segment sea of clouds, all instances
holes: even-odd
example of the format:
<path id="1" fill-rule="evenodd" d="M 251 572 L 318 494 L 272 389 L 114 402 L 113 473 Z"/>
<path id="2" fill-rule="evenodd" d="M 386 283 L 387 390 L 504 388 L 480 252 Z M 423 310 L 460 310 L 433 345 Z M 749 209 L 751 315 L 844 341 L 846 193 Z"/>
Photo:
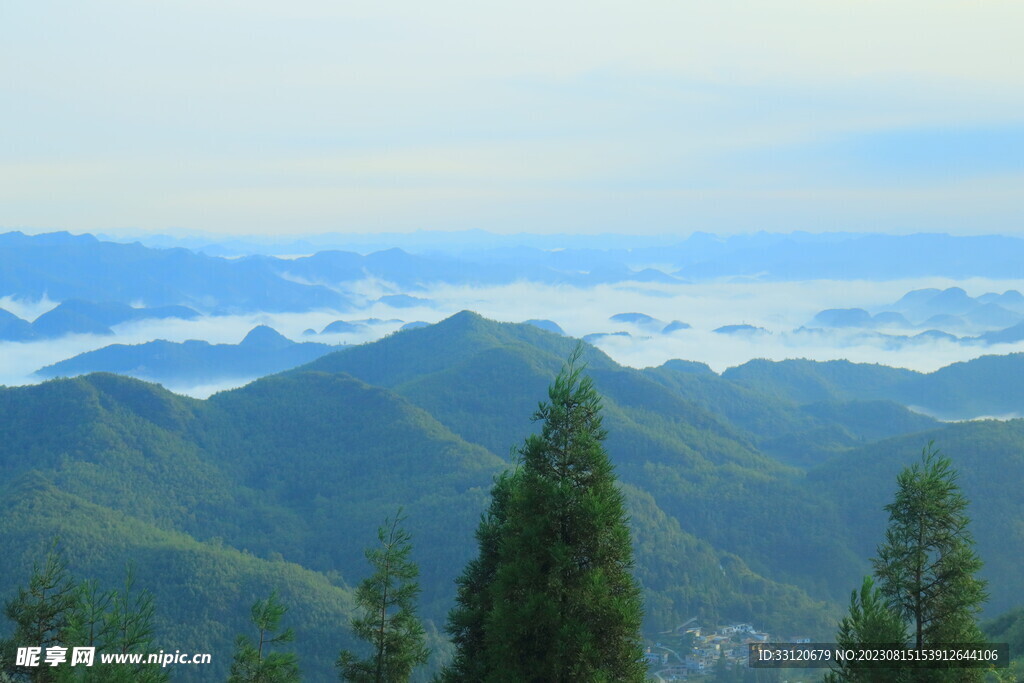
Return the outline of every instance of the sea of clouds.
<path id="1" fill-rule="evenodd" d="M 0 385 L 21 385 L 39 381 L 31 374 L 40 367 L 111 344 L 137 344 L 159 339 L 177 342 L 195 339 L 236 345 L 256 325 L 268 325 L 294 341 L 314 341 L 342 346 L 371 342 L 398 330 L 403 324 L 415 321 L 434 323 L 467 308 L 497 321 L 552 320 L 573 338 L 596 333 L 629 332 L 629 336 L 609 336 L 598 339 L 595 345 L 621 364 L 639 368 L 657 365 L 674 358 L 705 362 L 717 373 L 754 358 L 831 360 L 838 359 L 903 367 L 925 372 L 985 354 L 1001 354 L 1024 350 L 1024 342 L 986 347 L 941 340 L 897 345 L 862 330 L 840 329 L 812 331 L 802 330 L 822 309 L 861 307 L 873 312 L 885 310 L 910 289 L 963 287 L 970 296 L 1024 288 L 1024 282 L 977 279 L 958 281 L 942 278 L 884 281 L 820 281 L 771 283 L 744 281 L 694 284 L 665 284 L 625 283 L 592 287 L 553 286 L 527 282 L 489 287 L 440 285 L 409 293 L 427 301 L 414 307 L 395 307 L 376 301 L 380 296 L 400 291 L 390 283 L 368 280 L 348 286 L 345 292 L 358 303 L 350 310 L 208 316 L 189 321 L 172 319 L 135 321 L 115 327 L 115 336 L 79 335 L 28 343 L 0 342 Z M 202 398 L 217 391 L 245 384 L 255 378 L 243 377 L 187 386 L 168 386 L 175 391 Z M 30 321 L 57 304 L 51 301 L 27 301 L 0 298 L 0 306 Z M 317 332 L 338 319 L 350 321 L 379 319 L 355 333 L 304 335 L 309 328 Z M 643 313 L 661 322 L 652 326 L 612 322 L 609 317 L 621 313 Z M 736 335 L 715 334 L 716 327 L 740 324 L 763 328 L 764 332 Z M 661 327 L 676 320 L 690 324 L 691 328 L 663 335 Z M 916 334 L 922 330 L 886 329 L 887 334 Z"/>

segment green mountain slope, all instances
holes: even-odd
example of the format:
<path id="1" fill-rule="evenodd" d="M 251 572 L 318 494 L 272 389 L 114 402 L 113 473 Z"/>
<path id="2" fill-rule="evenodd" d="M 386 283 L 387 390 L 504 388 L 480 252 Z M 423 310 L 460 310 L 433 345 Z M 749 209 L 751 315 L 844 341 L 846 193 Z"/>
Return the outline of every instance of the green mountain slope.
<path id="1" fill-rule="evenodd" d="M 785 463 L 805 467 L 822 462 L 871 440 L 934 428 L 939 424 L 936 420 L 914 413 L 894 401 L 829 400 L 803 404 L 791 397 L 774 397 L 761 391 L 755 382 L 753 388 L 740 380 L 730 380 L 709 372 L 696 374 L 674 360 L 659 367 L 644 369 L 644 374 L 743 430 L 760 451 Z M 830 389 L 811 392 L 818 395 L 836 395 L 841 392 Z M 810 372 L 818 366 L 810 366 L 806 371 Z M 781 364 L 771 368 L 780 371 Z"/>
<path id="2" fill-rule="evenodd" d="M 782 398 L 773 399 L 742 383 L 727 380 L 712 372 L 697 373 L 673 360 L 658 367 L 644 369 L 642 374 L 671 389 L 681 396 L 699 404 L 716 415 L 722 416 L 754 437 L 761 438 L 771 438 L 817 426 L 814 420 L 801 413 L 797 402 Z"/>
<path id="3" fill-rule="evenodd" d="M 0 597 L 9 595 L 57 535 L 76 573 L 116 585 L 129 557 L 137 563 L 140 584 L 157 592 L 161 642 L 196 650 L 204 642 L 225 664 L 252 602 L 277 585 L 296 618 L 297 648 L 311 681 L 333 677 L 331 662 L 348 640 L 349 590 L 370 571 L 363 556 L 382 520 L 403 506 L 421 573 L 421 610 L 441 657 L 445 649 L 436 633 L 454 599 L 454 578 L 477 549 L 473 535 L 495 474 L 510 465 L 508 455 L 533 428 L 530 417 L 575 341 L 526 325 L 500 324 L 465 312 L 436 325 L 397 333 L 380 341 L 328 354 L 305 366 L 202 401 L 180 397 L 155 385 L 103 373 L 0 391 L 0 534 L 18 549 L 0 558 Z M 961 468 L 993 594 L 992 610 L 1011 608 L 1024 588 L 1013 573 L 1024 551 L 1021 501 L 1024 424 L 991 422 L 941 426 L 892 403 L 836 397 L 824 402 L 772 399 L 760 390 L 710 374 L 622 368 L 594 348 L 586 349 L 589 371 L 604 400 L 606 444 L 628 500 L 639 578 L 646 594 L 648 630 L 668 630 L 689 619 L 748 621 L 773 631 L 831 637 L 843 601 L 868 568 L 899 468 L 933 437 Z M 788 466 L 804 454 L 809 470 Z"/>
<path id="4" fill-rule="evenodd" d="M 969 361 L 955 363 L 928 374 L 878 365 L 835 361 L 821 362 L 802 360 L 771 361 L 757 360 L 724 371 L 723 378 L 771 397 L 782 398 L 800 404 L 841 400 L 889 400 L 947 420 L 971 419 L 988 416 L 1024 416 L 1024 389 L 1016 379 L 1024 372 L 1024 353 L 1015 353 L 1001 356 L 983 356 Z"/>
<path id="5" fill-rule="evenodd" d="M 462 311 L 436 325 L 394 333 L 374 343 L 349 348 L 323 357 L 306 365 L 302 369 L 327 372 L 344 372 L 360 378 L 367 383 L 387 387 L 393 387 L 426 375 L 445 370 L 479 351 L 498 346 L 511 345 L 564 358 L 576 343 L 572 340 L 525 324 L 499 323 L 487 320 L 472 311 Z M 588 362 L 613 363 L 602 354 L 587 355 Z"/>
<path id="6" fill-rule="evenodd" d="M 808 483 L 839 503 L 843 522 L 849 526 L 856 553 L 866 559 L 874 555 L 877 545 L 882 542 L 887 517 L 882 507 L 892 501 L 897 475 L 902 468 L 919 458 L 923 446 L 930 440 L 953 460 L 964 494 L 970 502 L 968 513 L 972 520 L 971 530 L 977 543 L 977 550 L 985 565 L 981 575 L 989 580 L 991 597 L 985 613 L 994 614 L 1021 604 L 1020 596 L 1024 594 L 1024 575 L 1019 568 L 1024 553 L 1024 474 L 1024 420 L 1006 422 L 988 421 L 954 424 L 942 429 L 918 435 L 897 437 L 876 443 L 808 472 Z"/>
<path id="7" fill-rule="evenodd" d="M 981 625 L 984 633 L 993 643 L 1008 643 L 1010 655 L 1013 660 L 1014 671 L 1019 681 L 1024 675 L 1024 607 L 1018 607 Z"/>
<path id="8" fill-rule="evenodd" d="M 160 608 L 158 641 L 165 647 L 213 651 L 221 662 L 212 670 L 224 672 L 234 635 L 245 627 L 248 606 L 279 583 L 302 623 L 296 647 L 304 659 L 317 658 L 313 671 L 328 672 L 335 652 L 347 643 L 348 585 L 354 585 L 368 571 L 362 556 L 381 520 L 402 505 L 408 515 L 423 587 L 421 611 L 437 630 L 453 600 L 455 577 L 475 550 L 473 533 L 494 475 L 508 464 L 487 449 L 466 442 L 421 408 L 394 393 L 342 374 L 298 372 L 268 378 L 203 402 L 181 397 L 141 381 L 101 374 L 0 391 L 0 418 L 4 438 L 0 446 L 0 504 L 5 505 L 4 536 L 22 550 L 5 556 L 0 596 L 9 596 L 53 537 L 59 537 L 76 575 L 116 585 L 129 558 L 137 565 L 140 586 L 154 590 Z M 796 587 L 764 577 L 741 560 L 686 531 L 644 491 L 627 486 L 652 628 L 691 618 L 753 620 L 776 627 L 824 628 L 830 608 Z M 610 407 L 621 430 L 650 406 L 619 388 L 625 407 Z M 517 384 L 544 386 L 550 376 L 536 367 L 528 381 L 519 367 Z M 521 442 L 530 422 L 521 414 L 512 439 Z"/>
<path id="9" fill-rule="evenodd" d="M 110 375 L 92 376 L 0 391 L 0 420 L 6 437 L 0 445 L 1 501 L 8 521 L 15 525 L 27 551 L 9 557 L 0 594 L 8 597 L 52 538 L 59 537 L 75 558 L 88 554 L 91 562 L 75 562 L 82 576 L 104 579 L 119 576 L 127 557 L 139 564 L 139 585 L 153 589 L 160 604 L 181 604 L 176 587 L 187 586 L 195 595 L 196 618 L 189 622 L 184 611 L 164 618 L 161 639 L 176 634 L 170 623 L 193 624 L 220 657 L 229 657 L 236 629 L 245 626 L 249 605 L 272 587 L 268 578 L 251 597 L 220 589 L 222 583 L 254 583 L 218 552 L 277 567 L 298 568 L 325 586 L 354 584 L 366 571 L 362 551 L 373 542 L 376 526 L 402 504 L 416 520 L 417 549 L 424 580 L 423 611 L 439 625 L 450 605 L 454 575 L 473 551 L 469 541 L 499 459 L 454 437 L 431 418 L 393 394 L 342 376 L 314 375 L 298 379 L 272 378 L 207 403 L 178 397 L 157 386 Z M 320 625 L 299 651 L 317 659 L 322 673 L 329 671 L 334 655 L 347 641 L 348 614 Z M 16 484 L 26 478 L 46 483 L 35 489 Z M 314 616 L 323 610 L 303 601 L 302 608 Z M 302 589 L 297 579 L 283 594 Z"/>
<path id="10" fill-rule="evenodd" d="M 50 539 L 57 538 L 74 577 L 96 579 L 104 589 L 121 587 L 127 565 L 135 566 L 139 587 L 153 590 L 156 599 L 155 646 L 167 652 L 210 653 L 213 657 L 210 666 L 174 667 L 173 679 L 183 681 L 223 680 L 227 676 L 235 635 L 249 629 L 247 607 L 276 588 L 290 609 L 286 619 L 297 635 L 295 646 L 309 680 L 328 680 L 333 674 L 330 660 L 322 655 L 352 642 L 344 627 L 354 602 L 349 588 L 332 584 L 327 577 L 285 561 L 263 559 L 215 541 L 200 543 L 187 534 L 166 530 L 61 490 L 39 473 L 29 473 L 4 495 L 4 514 L 0 520 L 0 536 L 5 540 L 5 552 L 0 555 L 0 575 L 5 578 L 0 597 L 8 599 L 15 586 L 26 584 L 32 563 L 47 552 Z"/>
<path id="11" fill-rule="evenodd" d="M 299 522 L 287 540 L 275 535 L 274 542 L 288 540 L 290 549 L 284 556 L 320 571 L 337 571 L 347 578 L 361 575 L 366 570 L 362 549 L 375 542 L 378 524 L 402 506 L 409 518 L 406 526 L 414 535 L 414 556 L 421 566 L 424 614 L 442 623 L 452 592 L 453 567 L 460 567 L 473 553 L 469 543 L 494 476 L 505 464 L 490 452 L 461 440 L 423 411 L 388 390 L 370 386 L 349 376 L 309 372 L 266 378 L 236 391 L 220 393 L 209 400 L 205 447 L 217 463 L 239 481 L 260 491 L 266 503 L 284 508 Z"/>
<path id="12" fill-rule="evenodd" d="M 815 585 L 821 597 L 835 597 L 820 578 L 852 563 L 833 518 L 833 503 L 801 489 L 799 472 L 757 452 L 749 436 L 695 402 L 682 397 L 639 371 L 619 366 L 600 351 L 588 347 L 585 357 L 596 388 L 604 397 L 607 446 L 622 480 L 652 494 L 663 511 L 679 520 L 685 530 L 711 543 L 716 549 L 742 556 L 759 574 Z M 530 427 L 528 418 L 575 341 L 529 326 L 493 322 L 465 311 L 431 327 L 398 333 L 377 343 L 340 351 L 309 363 L 304 369 L 348 372 L 366 381 L 389 386 L 426 410 L 458 436 L 502 454 L 519 445 Z M 758 519 L 769 532 L 754 534 L 734 520 Z M 802 556 L 808 538 L 814 539 L 819 551 L 810 557 Z M 438 354 L 426 354 L 424 349 L 438 349 Z"/>
<path id="13" fill-rule="evenodd" d="M 874 364 L 860 364 L 843 360 L 822 362 L 801 359 L 797 360 L 771 361 L 759 359 L 726 370 L 721 377 L 759 391 L 768 396 L 785 398 L 800 404 L 838 400 L 887 398 L 902 385 L 919 374 L 913 371 Z"/>
<path id="14" fill-rule="evenodd" d="M 923 376 L 903 387 L 897 398 L 908 405 L 918 406 L 945 419 L 959 419 L 989 416 L 1024 416 L 1024 387 L 1018 379 L 1024 375 L 1024 352 L 999 356 L 984 356 L 965 362 L 955 363 Z"/>

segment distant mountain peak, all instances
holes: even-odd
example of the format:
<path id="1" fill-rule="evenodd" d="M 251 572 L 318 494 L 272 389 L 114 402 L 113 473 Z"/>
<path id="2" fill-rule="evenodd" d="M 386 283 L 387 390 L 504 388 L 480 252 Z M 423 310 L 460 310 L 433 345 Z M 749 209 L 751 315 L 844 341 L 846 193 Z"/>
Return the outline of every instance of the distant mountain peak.
<path id="1" fill-rule="evenodd" d="M 294 343 L 269 326 L 262 325 L 253 328 L 240 343 L 240 345 L 247 346 L 257 346 L 265 348 L 279 348 L 292 345 Z"/>
<path id="2" fill-rule="evenodd" d="M 661 325 L 660 321 L 647 314 L 636 312 L 628 312 L 626 313 L 619 313 L 611 316 L 609 320 L 613 322 L 631 323 L 639 325 Z"/>
<path id="3" fill-rule="evenodd" d="M 678 320 L 674 320 L 663 328 L 662 331 L 663 334 L 669 334 L 681 330 L 691 329 L 692 326 L 688 323 Z"/>
<path id="4" fill-rule="evenodd" d="M 486 319 L 481 315 L 471 310 L 466 309 L 454 314 L 443 320 L 439 324 L 457 325 L 464 324 L 477 324 L 486 322 Z"/>
<path id="5" fill-rule="evenodd" d="M 660 367 L 667 369 L 689 374 L 706 375 L 715 375 L 716 373 L 706 364 L 701 362 L 677 359 L 671 359 L 662 364 Z"/>
<path id="6" fill-rule="evenodd" d="M 558 324 L 553 321 L 545 319 L 531 319 L 523 322 L 523 324 L 527 324 L 560 335 L 565 336 L 565 332 Z"/>
<path id="7" fill-rule="evenodd" d="M 713 332 L 720 334 L 759 334 L 769 332 L 764 328 L 744 323 L 742 324 L 726 325 L 713 330 Z"/>
<path id="8" fill-rule="evenodd" d="M 408 252 L 398 247 L 391 247 L 391 248 L 380 250 L 373 252 L 373 255 L 391 256 L 402 255 L 408 255 Z"/>
<path id="9" fill-rule="evenodd" d="M 381 303 L 398 308 L 405 308 L 417 306 L 430 306 L 434 303 L 431 300 L 403 294 L 382 295 L 376 302 Z"/>

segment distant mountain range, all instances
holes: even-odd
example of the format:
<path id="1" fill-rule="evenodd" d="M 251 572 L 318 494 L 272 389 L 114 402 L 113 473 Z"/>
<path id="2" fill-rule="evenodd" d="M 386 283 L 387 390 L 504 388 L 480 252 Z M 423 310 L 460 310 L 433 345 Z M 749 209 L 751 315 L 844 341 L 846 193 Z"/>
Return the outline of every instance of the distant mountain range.
<path id="1" fill-rule="evenodd" d="M 991 292 L 972 298 L 961 287 L 951 287 L 944 290 L 929 288 L 910 291 L 894 303 L 876 308 L 874 314 L 865 308 L 838 308 L 821 310 L 807 325 L 786 333 L 798 337 L 818 337 L 824 342 L 842 346 L 863 344 L 888 349 L 928 345 L 938 341 L 965 346 L 990 346 L 998 344 L 1015 344 L 1024 340 L 1024 295 L 1013 289 L 1001 293 Z M 842 330 L 842 336 L 832 335 L 833 330 Z"/>
<path id="2" fill-rule="evenodd" d="M 946 420 L 962 420 L 988 416 L 1024 416 L 1024 390 L 1013 379 L 1024 375 L 1024 352 L 1005 355 L 992 355 L 954 364 L 929 373 L 878 365 L 835 361 L 788 360 L 784 361 L 753 360 L 727 370 L 719 377 L 704 364 L 674 359 L 662 367 L 694 374 L 697 367 L 706 382 L 715 377 L 720 387 L 747 387 L 769 397 L 780 398 L 801 405 L 840 401 L 889 402 Z M 158 340 L 137 345 L 114 344 L 40 368 L 34 374 L 40 378 L 69 377 L 95 372 L 112 372 L 178 388 L 260 377 L 291 369 L 339 349 L 336 344 L 291 341 L 268 326 L 257 326 L 238 344 L 211 344 L 197 339 L 180 343 Z M 333 322 L 324 327 L 322 335 L 362 333 L 371 324 L 400 320 L 365 319 Z M 763 334 L 767 331 L 745 324 L 716 329 L 719 334 L 745 335 Z M 523 323 L 561 336 L 565 333 L 549 320 L 533 320 Z M 585 335 L 584 342 L 595 343 L 617 336 L 631 338 L 629 331 Z M 423 321 L 402 325 L 404 331 L 431 326 Z M 647 326 L 657 328 L 661 322 L 641 320 Z M 825 446 L 814 453 L 829 452 L 831 447 Z M 728 406 L 722 405 L 716 408 L 728 414 Z M 844 447 L 852 442 L 840 439 Z"/>
<path id="3" fill-rule="evenodd" d="M 819 312 L 810 323 L 811 327 L 876 329 L 922 329 L 929 333 L 945 333 L 946 337 L 960 342 L 989 344 L 1019 342 L 1024 336 L 1020 331 L 1024 318 L 1024 296 L 1018 290 L 1008 290 L 1000 294 L 992 292 L 971 298 L 961 287 L 951 287 L 943 290 L 933 288 L 910 291 L 898 301 L 873 315 L 863 308 L 829 309 Z M 980 335 L 957 337 L 953 334 L 979 328 L 988 330 Z M 892 339 L 910 339 L 889 334 Z"/>
<path id="4" fill-rule="evenodd" d="M 156 248 L 98 240 L 94 236 L 57 233 L 29 236 L 16 231 L 0 235 L 0 296 L 28 299 L 111 301 L 129 305 L 142 300 L 147 306 L 183 305 L 205 313 L 268 311 L 349 310 L 354 302 L 343 290 L 343 284 L 371 277 L 396 285 L 401 291 L 394 294 L 411 298 L 419 287 L 440 283 L 463 285 L 506 284 L 523 281 L 584 287 L 625 281 L 668 284 L 737 277 L 770 281 L 821 279 L 890 279 L 927 276 L 1009 278 L 1024 278 L 1024 240 L 1007 237 L 958 237 L 945 235 L 759 234 L 721 238 L 699 232 L 677 243 L 658 246 L 544 249 L 531 246 L 438 250 L 410 253 L 394 247 L 368 254 L 330 250 L 293 259 L 261 255 L 226 258 L 177 248 Z M 976 314 L 994 321 L 1009 302 L 1001 299 L 982 302 L 994 306 Z M 395 304 L 421 303 L 400 298 Z"/>
<path id="5" fill-rule="evenodd" d="M 187 247 L 210 255 L 237 256 L 256 254 L 310 254 L 331 249 L 365 253 L 398 247 L 415 254 L 443 254 L 468 262 L 491 264 L 513 263 L 525 268 L 543 268 L 563 272 L 591 272 L 599 268 L 625 266 L 636 271 L 659 263 L 652 276 L 667 275 L 692 281 L 733 277 L 756 278 L 774 281 L 817 279 L 837 280 L 856 279 L 883 280 L 931 276 L 959 279 L 975 276 L 993 278 L 1021 278 L 1024 272 L 1024 239 L 1004 236 L 955 236 L 940 234 L 885 235 L 861 233 L 769 233 L 763 232 L 725 236 L 696 232 L 684 239 L 668 235 L 491 234 L 480 230 L 441 232 L 422 231 L 404 234 L 328 234 L 311 236 L 303 240 L 272 241 L 252 239 L 225 240 L 144 236 L 137 238 L 154 247 Z"/>
<path id="6" fill-rule="evenodd" d="M 77 299 L 69 299 L 30 322 L 20 318 L 6 310 L 0 308 L 0 341 L 30 341 L 56 338 L 70 334 L 114 335 L 113 327 L 123 323 L 149 319 L 165 319 L 172 318 L 190 320 L 199 317 L 199 313 L 187 307 L 174 305 L 154 307 L 133 307 L 123 303 L 111 302 L 94 303 Z"/>
<path id="7" fill-rule="evenodd" d="M 352 588 L 368 571 L 363 555 L 382 519 L 404 506 L 421 572 L 421 608 L 434 644 L 454 594 L 453 579 L 476 548 L 473 534 L 493 476 L 509 465 L 508 454 L 534 428 L 529 418 L 576 341 L 529 324 L 496 323 L 466 311 L 437 324 L 399 332 L 371 344 L 341 348 L 294 369 L 202 401 L 176 396 L 155 385 L 104 373 L 0 391 L 0 501 L 6 552 L 0 555 L 0 598 L 8 597 L 52 538 L 58 536 L 75 573 L 113 586 L 131 558 L 141 585 L 156 592 L 161 645 L 224 653 L 247 622 L 250 603 L 277 587 L 288 605 L 304 672 L 312 681 L 332 678 L 334 656 L 351 641 L 344 624 L 352 610 Z M 989 384 L 997 376 L 1012 383 L 1017 357 L 952 367 L 936 377 L 874 365 L 754 362 L 718 376 L 700 363 L 674 361 L 641 371 L 620 366 L 596 349 L 586 348 L 587 370 L 603 397 L 607 447 L 626 495 L 649 632 L 657 632 L 695 618 L 705 624 L 733 618 L 779 633 L 803 632 L 826 641 L 882 535 L 896 471 L 933 438 L 959 467 L 991 595 L 991 615 L 1020 604 L 1024 579 L 1017 566 L 1024 550 L 1020 489 L 1024 482 L 1024 423 L 1017 421 L 942 425 L 885 397 L 903 391 L 957 387 L 958 406 L 982 404 L 1003 390 Z M 291 349 L 273 331 L 257 328 L 242 344 Z M 213 673 L 225 674 L 226 656 Z"/>
<path id="8" fill-rule="evenodd" d="M 47 297 L 52 300 L 83 299 L 91 301 L 111 301 L 129 305 L 141 301 L 148 306 L 184 305 L 205 313 L 247 311 L 301 311 L 319 308 L 344 309 L 349 301 L 337 292 L 321 286 L 293 282 L 281 277 L 264 257 L 233 259 L 216 258 L 181 249 L 151 249 L 137 243 L 123 244 L 100 241 L 90 235 L 73 236 L 65 232 L 28 236 L 16 231 L 0 235 L 0 295 L 35 300 Z"/>
<path id="9" fill-rule="evenodd" d="M 200 340 L 190 340 L 182 343 L 159 340 L 135 345 L 113 344 L 93 351 L 85 352 L 39 369 L 32 374 L 40 378 L 71 377 L 96 372 L 107 372 L 160 383 L 169 387 L 182 388 L 231 381 L 254 379 L 293 368 L 339 349 L 337 344 L 291 341 L 269 326 L 262 325 L 253 328 L 239 344 L 213 344 Z M 403 322 L 398 320 L 363 319 L 350 321 L 338 320 L 326 325 L 320 335 L 356 334 L 366 332 L 372 324 Z M 530 320 L 525 323 L 561 335 L 565 334 L 556 324 L 545 320 Z M 403 324 L 400 329 L 406 330 L 429 326 L 427 322 L 417 321 Z M 314 330 L 307 330 L 305 336 L 318 336 Z"/>
<path id="10" fill-rule="evenodd" d="M 116 344 L 81 354 L 37 370 L 35 374 L 41 378 L 71 377 L 92 372 L 109 372 L 162 383 L 169 386 L 183 386 L 213 383 L 229 379 L 250 379 L 276 373 L 310 361 L 332 351 L 338 350 L 337 346 L 313 342 L 295 343 L 267 326 L 257 326 L 238 344 L 212 344 L 196 340 L 177 343 L 161 340 L 135 345 Z"/>
<path id="11" fill-rule="evenodd" d="M 797 337 L 818 334 L 831 330 L 843 330 L 845 336 L 838 338 L 833 336 L 830 341 L 838 346 L 862 343 L 891 349 L 943 341 L 969 346 L 983 346 L 1024 342 L 1024 295 L 1014 290 L 971 297 L 960 287 L 951 287 L 944 290 L 931 288 L 910 291 L 899 300 L 874 313 L 862 308 L 835 308 L 819 311 L 806 327 L 777 333 Z M 608 320 L 620 328 L 588 334 L 583 339 L 595 344 L 609 337 L 633 337 L 638 333 L 644 337 L 692 329 L 691 324 L 676 320 L 668 324 L 642 312 L 613 314 Z M 746 336 L 770 333 L 766 328 L 743 323 L 714 327 L 713 333 Z"/>
<path id="12" fill-rule="evenodd" d="M 512 256 L 500 264 L 489 260 L 475 261 L 439 255 L 415 255 L 395 248 L 364 255 L 350 252 L 326 251 L 300 258 L 254 256 L 232 259 L 205 255 L 180 248 L 164 249 L 101 241 L 90 235 L 57 233 L 29 236 L 16 231 L 0 235 L 0 296 L 28 299 L 111 301 L 127 304 L 142 301 L 150 306 L 183 305 L 208 313 L 305 311 L 319 309 L 349 310 L 353 301 L 339 290 L 340 285 L 371 277 L 392 283 L 408 293 L 430 283 L 471 284 L 505 284 L 521 280 L 585 286 L 627 280 L 677 282 L 671 275 L 648 269 L 633 270 L 625 266 L 599 266 L 591 271 L 564 270 L 519 260 Z M 406 293 L 385 295 L 383 302 L 393 306 L 430 305 Z"/>

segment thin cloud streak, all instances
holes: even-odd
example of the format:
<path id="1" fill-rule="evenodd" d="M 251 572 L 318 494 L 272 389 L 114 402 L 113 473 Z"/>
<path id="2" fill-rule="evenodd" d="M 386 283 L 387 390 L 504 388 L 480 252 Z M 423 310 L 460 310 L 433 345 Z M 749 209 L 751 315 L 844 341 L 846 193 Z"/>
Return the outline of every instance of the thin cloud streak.
<path id="1" fill-rule="evenodd" d="M 662 231 L 788 229 L 1015 231 L 1018 178 L 1000 150 L 999 132 L 1019 127 L 1024 100 L 1023 49 L 1016 30 L 1024 20 L 1021 3 L 911 0 L 899 4 L 786 0 L 780 4 L 651 2 L 639 7 L 619 3 L 535 2 L 335 3 L 327 1 L 211 3 L 188 0 L 146 8 L 121 0 L 77 4 L 74 11 L 53 0 L 11 0 L 0 24 L 0 96 L 12 135 L 0 157 L 0 196 L 6 226 L 37 230 L 190 229 L 234 234 L 480 228 L 504 232 Z M 926 165 L 898 164 L 899 182 L 885 181 L 844 141 L 932 131 L 941 139 L 963 129 L 997 139 L 971 160 L 970 177 L 936 177 Z M 989 195 L 981 202 L 971 179 L 984 176 Z M 917 194 L 904 197 L 898 190 L 908 184 Z"/>

